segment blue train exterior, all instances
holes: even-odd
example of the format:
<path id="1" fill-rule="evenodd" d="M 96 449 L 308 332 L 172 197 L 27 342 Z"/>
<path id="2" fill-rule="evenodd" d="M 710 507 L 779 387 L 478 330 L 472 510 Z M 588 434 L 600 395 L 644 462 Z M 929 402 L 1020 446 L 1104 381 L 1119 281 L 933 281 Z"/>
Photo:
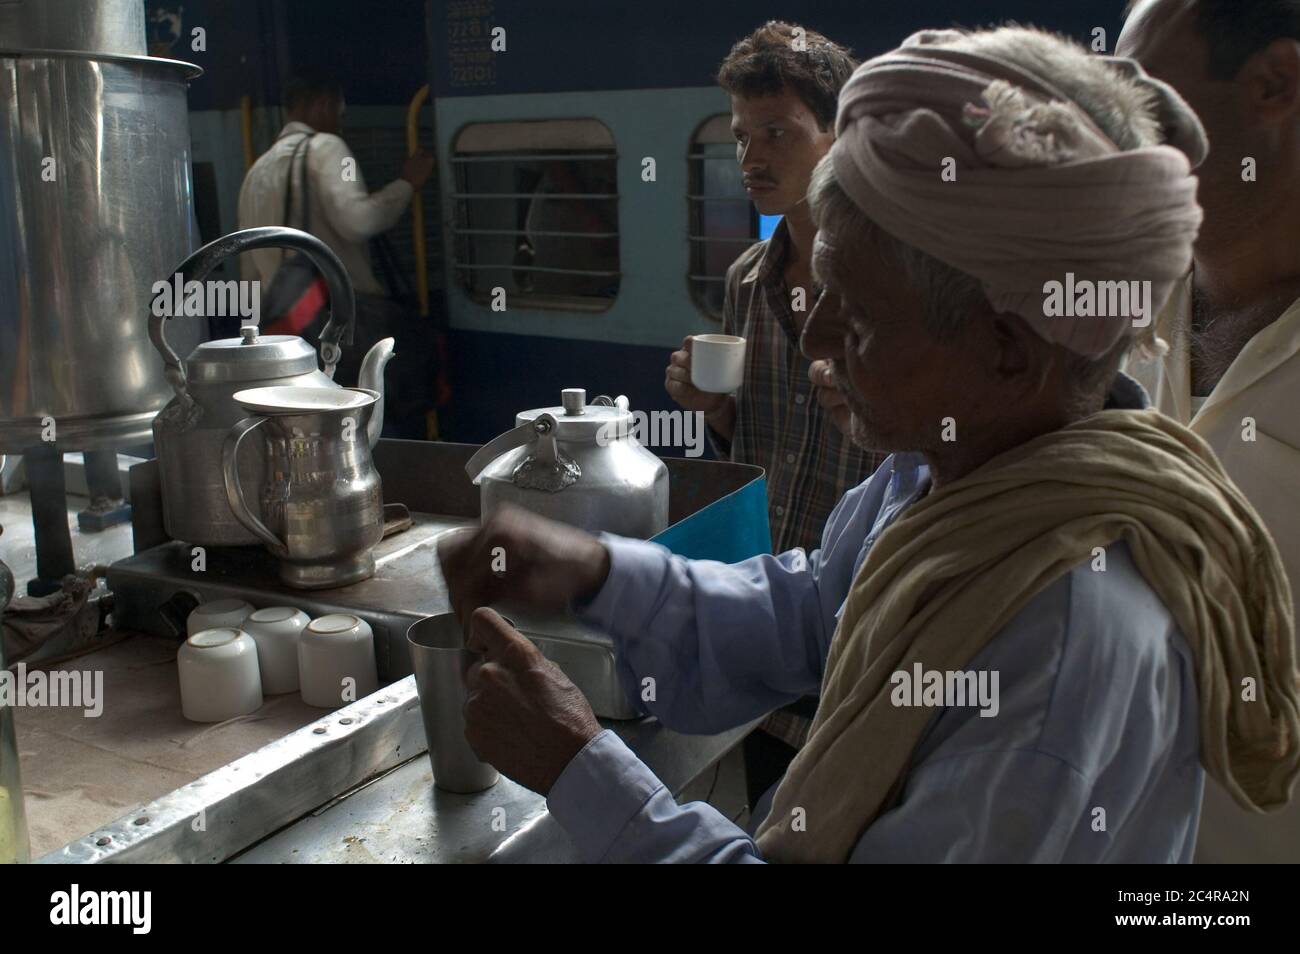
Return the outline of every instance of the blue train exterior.
<path id="1" fill-rule="evenodd" d="M 717 65 L 735 40 L 768 18 L 798 21 L 852 47 L 860 59 L 885 50 L 918 28 L 955 25 L 975 26 L 1009 19 L 1039 24 L 1091 44 L 1101 28 L 1109 50 L 1118 34 L 1120 3 L 965 2 L 855 3 L 833 2 L 731 3 L 667 0 L 652 3 L 576 1 L 540 4 L 520 0 L 447 0 L 430 5 L 429 35 L 439 169 L 450 169 L 457 134 L 470 123 L 592 117 L 612 131 L 618 156 L 619 291 L 611 308 L 599 313 L 516 307 L 498 313 L 467 295 L 450 256 L 443 255 L 443 282 L 455 397 L 446 437 L 479 441 L 509 425 L 516 409 L 554 403 L 561 386 L 584 386 L 592 393 L 627 393 L 635 408 L 671 408 L 662 385 L 668 355 L 686 335 L 718 329 L 693 298 L 690 285 L 689 154 L 694 133 L 711 117 L 728 111 L 728 99 L 712 82 Z M 440 174 L 443 250 L 452 246 L 454 176 Z M 491 27 L 505 28 L 505 51 L 475 60 L 464 51 L 489 49 Z M 656 159 L 656 181 L 642 180 L 643 158 Z"/>
<path id="2" fill-rule="evenodd" d="M 252 99 L 255 152 L 266 148 L 280 127 L 279 76 L 306 67 L 330 67 L 343 81 L 348 102 L 343 131 L 373 189 L 396 175 L 405 143 L 406 104 L 425 82 L 433 92 L 421 115 L 421 141 L 438 156 L 437 174 L 424 193 L 432 320 L 445 330 L 452 401 L 439 412 L 442 438 L 480 443 L 510 426 L 519 409 L 557 403 L 561 387 L 584 386 L 591 393 L 628 394 L 633 407 L 649 411 L 671 407 L 662 385 L 668 355 L 686 335 L 718 328 L 691 294 L 691 141 L 704 122 L 728 111 L 728 99 L 712 82 L 718 64 L 735 40 L 769 18 L 803 23 L 851 47 L 861 59 L 888 49 L 915 29 L 1013 20 L 1045 26 L 1091 45 L 1101 29 L 1106 50 L 1112 49 L 1120 27 L 1121 0 L 911 0 L 907 3 L 800 0 L 741 2 L 710 0 L 390 0 L 380 3 L 210 0 L 147 0 L 150 15 L 159 14 L 154 53 L 195 61 L 209 71 L 190 90 L 198 212 L 205 240 L 237 227 L 235 209 L 243 170 L 239 100 Z M 605 311 L 508 303 L 503 312 L 467 293 L 451 251 L 456 243 L 457 137 L 474 123 L 594 119 L 609 131 L 616 154 L 617 296 Z M 413 271 L 409 215 L 392 233 L 402 266 Z M 188 38 L 196 25 L 207 29 L 206 50 L 194 50 Z M 504 29 L 505 51 L 490 50 L 491 30 Z M 655 181 L 642 179 L 646 157 L 655 158 Z"/>

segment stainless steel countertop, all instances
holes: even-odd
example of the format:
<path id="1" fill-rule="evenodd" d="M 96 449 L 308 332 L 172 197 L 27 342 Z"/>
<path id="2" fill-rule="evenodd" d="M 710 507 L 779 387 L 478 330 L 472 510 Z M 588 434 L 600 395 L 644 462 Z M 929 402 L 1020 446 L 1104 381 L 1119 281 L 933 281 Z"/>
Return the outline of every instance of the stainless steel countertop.
<path id="1" fill-rule="evenodd" d="M 291 861 L 574 861 L 568 840 L 545 812 L 543 798 L 504 779 L 487 791 L 473 795 L 450 795 L 434 791 L 414 677 L 408 676 L 148 803 L 38 859 L 43 863 Z M 713 736 L 682 736 L 647 718 L 636 721 L 606 722 L 674 793 L 678 793 L 740 742 L 756 722 Z"/>
<path id="2" fill-rule="evenodd" d="M 556 863 L 578 861 L 572 843 L 546 810 L 544 798 L 504 777 L 489 790 L 469 795 L 447 793 L 434 788 L 427 753 L 413 759 L 311 813 L 232 859 L 232 863 Z M 664 728 L 654 719 L 637 722 L 607 722 L 673 792 L 678 792 L 729 752 L 757 722 L 714 736 L 686 736 Z"/>

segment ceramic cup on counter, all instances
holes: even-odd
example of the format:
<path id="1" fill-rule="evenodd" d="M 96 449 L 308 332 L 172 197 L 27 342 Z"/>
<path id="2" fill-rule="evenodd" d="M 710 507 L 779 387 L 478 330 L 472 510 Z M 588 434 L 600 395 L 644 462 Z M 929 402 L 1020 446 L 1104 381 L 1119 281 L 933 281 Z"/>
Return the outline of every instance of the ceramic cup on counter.
<path id="1" fill-rule="evenodd" d="M 251 637 L 236 628 L 215 628 L 199 632 L 188 638 L 178 651 L 177 662 L 183 714 L 186 719 L 197 722 L 220 722 L 256 711 L 263 703 L 257 647 Z"/>
<path id="2" fill-rule="evenodd" d="M 435 785 L 447 791 L 462 793 L 478 792 L 498 782 L 499 774 L 492 766 L 479 760 L 466 739 L 463 709 L 467 696 L 464 674 L 478 657 L 465 649 L 462 628 L 454 612 L 420 619 L 409 628 L 407 636 L 419 697 Z"/>
<path id="3" fill-rule="evenodd" d="M 376 691 L 378 686 L 373 633 L 368 623 L 352 614 L 331 614 L 312 621 L 303 629 L 298 646 L 299 679 L 303 701 L 310 705 L 325 708 L 337 708 L 357 700 Z"/>
<path id="4" fill-rule="evenodd" d="M 743 379 L 746 339 L 737 336 L 714 334 L 692 335 L 691 358 L 691 384 L 699 390 L 712 393 L 731 393 L 739 387 Z"/>
<path id="5" fill-rule="evenodd" d="M 239 628 L 253 609 L 251 605 L 241 599 L 220 599 L 201 604 L 192 611 L 187 619 L 187 638 L 208 629 Z"/>
<path id="6" fill-rule="evenodd" d="M 269 607 L 253 611 L 244 622 L 241 629 L 256 642 L 263 694 L 271 695 L 293 692 L 299 690 L 299 671 L 298 648 L 302 632 L 311 622 L 306 613 L 292 607 Z"/>

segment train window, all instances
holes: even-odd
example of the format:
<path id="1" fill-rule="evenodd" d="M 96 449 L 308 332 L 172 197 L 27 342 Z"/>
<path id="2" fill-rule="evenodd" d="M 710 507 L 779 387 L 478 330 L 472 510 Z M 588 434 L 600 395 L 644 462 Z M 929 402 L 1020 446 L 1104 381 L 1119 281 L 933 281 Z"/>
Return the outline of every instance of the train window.
<path id="1" fill-rule="evenodd" d="M 477 123 L 461 128 L 453 144 L 453 265 L 461 285 L 474 301 L 492 303 L 495 288 L 505 288 L 507 303 L 532 307 L 603 312 L 612 304 L 620 284 L 618 226 L 617 156 L 611 130 L 593 118 L 556 120 Z"/>
<path id="2" fill-rule="evenodd" d="M 688 155 L 690 168 L 688 194 L 690 259 L 688 279 L 695 304 L 711 319 L 722 320 L 726 269 L 750 245 L 759 239 L 760 221 L 744 190 L 739 166 L 736 160 L 736 142 L 730 128 L 731 114 L 720 114 L 707 119 L 695 132 Z"/>

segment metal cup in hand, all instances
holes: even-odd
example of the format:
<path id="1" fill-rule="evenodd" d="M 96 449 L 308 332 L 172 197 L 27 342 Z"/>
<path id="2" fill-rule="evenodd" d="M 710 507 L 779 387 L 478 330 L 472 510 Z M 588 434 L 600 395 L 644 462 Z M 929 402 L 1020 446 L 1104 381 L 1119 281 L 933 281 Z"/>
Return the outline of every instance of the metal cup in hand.
<path id="1" fill-rule="evenodd" d="M 460 793 L 471 793 L 489 788 L 499 780 L 499 773 L 490 765 L 479 761 L 465 737 L 464 707 L 468 693 L 464 681 L 465 673 L 480 656 L 465 649 L 465 637 L 459 621 L 453 612 L 423 618 L 410 626 L 407 635 L 422 713 L 435 785 L 443 790 Z"/>

